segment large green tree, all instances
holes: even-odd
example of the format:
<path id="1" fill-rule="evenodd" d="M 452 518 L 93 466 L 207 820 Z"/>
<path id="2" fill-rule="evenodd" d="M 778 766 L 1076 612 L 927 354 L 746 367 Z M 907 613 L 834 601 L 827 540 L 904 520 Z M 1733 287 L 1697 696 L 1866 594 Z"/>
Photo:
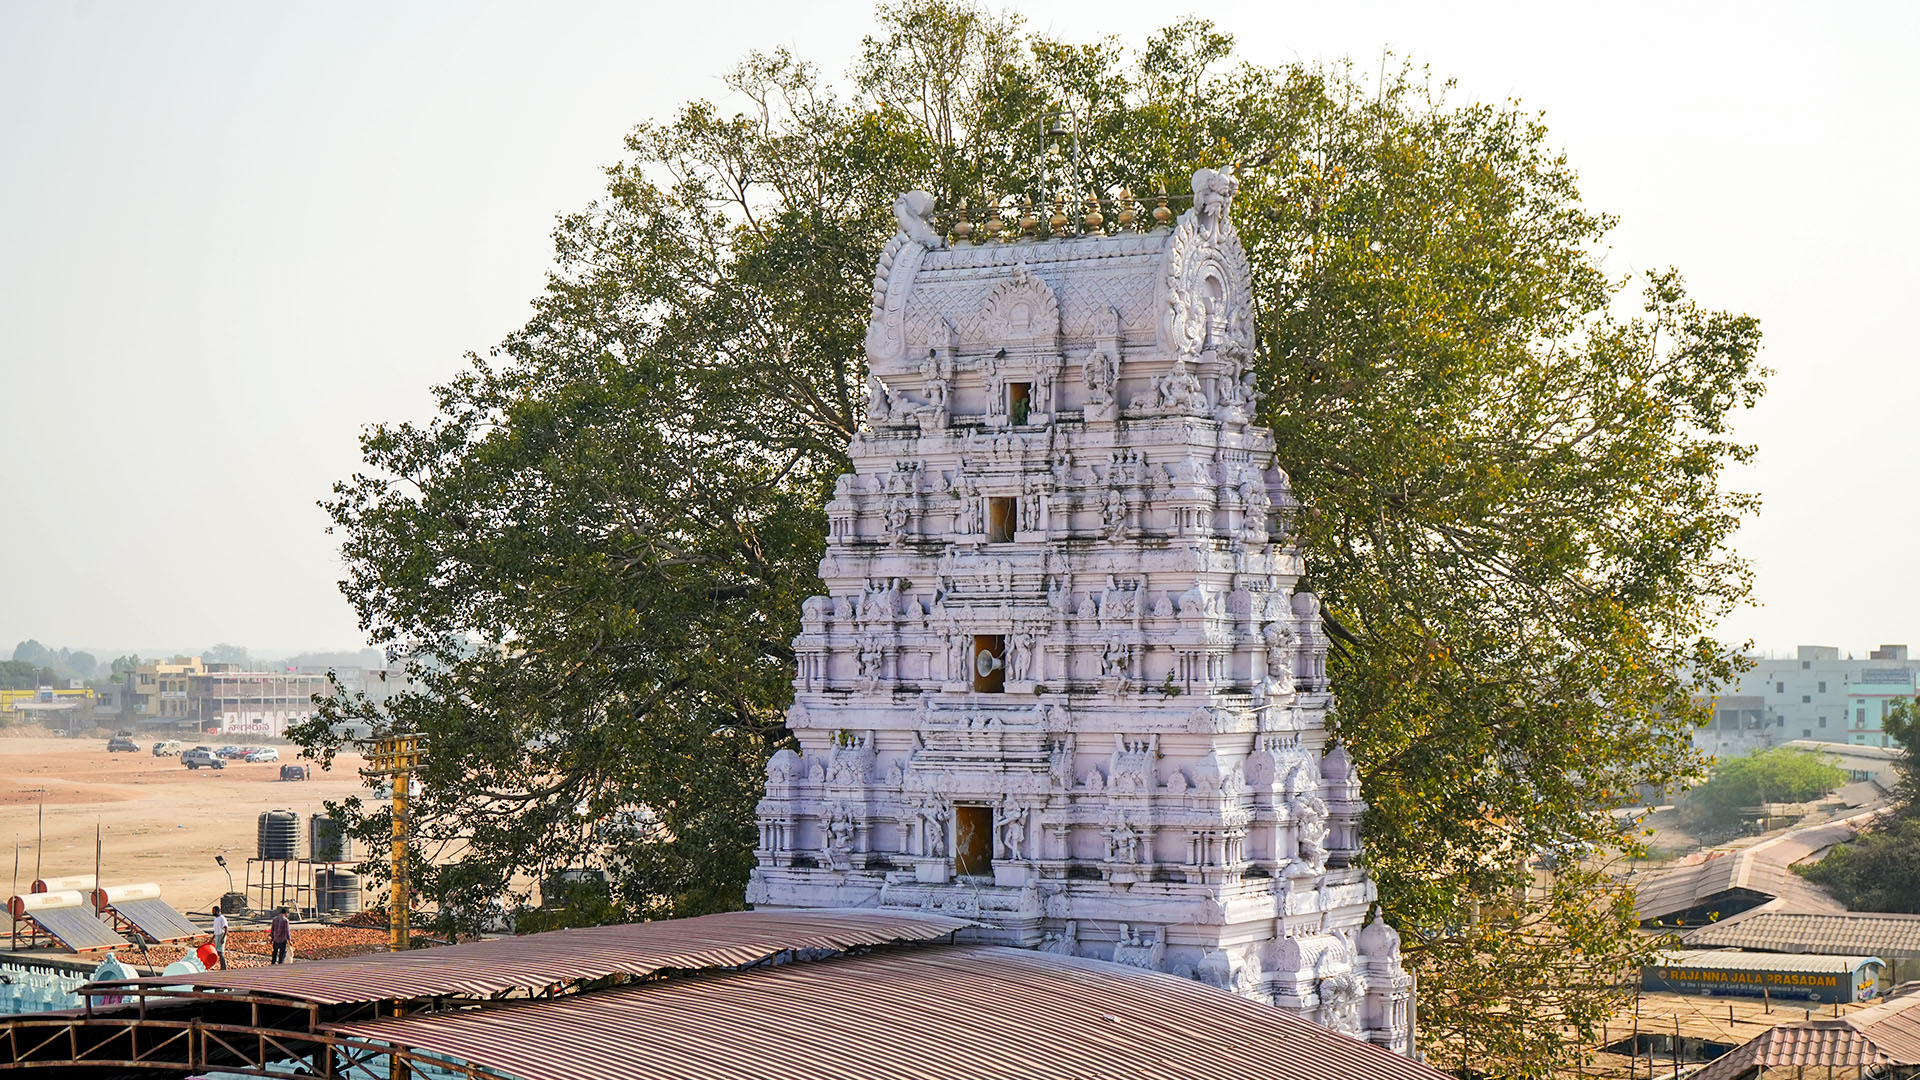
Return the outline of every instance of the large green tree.
<path id="1" fill-rule="evenodd" d="M 1707 781 L 1689 793 L 1685 802 L 1690 821 L 1711 829 L 1727 829 L 1738 825 L 1747 811 L 1770 803 L 1795 803 L 1809 801 L 1838 788 L 1847 781 L 1847 773 L 1839 767 L 1832 755 L 1814 753 L 1788 747 L 1777 747 L 1718 762 Z"/>
<path id="2" fill-rule="evenodd" d="M 1762 391 L 1755 320 L 1698 309 L 1673 273 L 1614 280 L 1599 265 L 1609 218 L 1587 208 L 1541 121 L 1512 104 L 1455 103 L 1411 68 L 1371 81 L 1342 66 L 1263 68 L 1235 60 L 1231 39 L 1204 22 L 1180 22 L 1140 44 L 1061 42 L 970 6 L 915 0 L 881 10 L 844 99 L 788 54 L 750 55 L 728 81 L 736 106 L 691 102 L 669 121 L 636 128 L 601 200 L 559 222 L 552 276 L 528 325 L 443 388 L 431 423 L 376 426 L 362 441 L 366 466 L 325 503 L 345 543 L 347 593 L 372 638 L 415 667 L 421 687 L 380 707 L 339 694 L 301 736 L 325 756 L 346 719 L 423 731 L 433 742 L 416 824 L 427 840 L 421 881 L 454 912 L 582 860 L 610 868 L 618 907 L 632 914 L 690 914 L 740 902 L 763 761 L 781 742 L 799 600 L 816 589 L 825 497 L 859 421 L 869 280 L 896 192 L 922 187 L 953 214 L 1121 192 L 1179 198 L 1194 167 L 1232 165 L 1243 183 L 1234 209 L 1259 285 L 1263 406 L 1303 506 L 1293 528 L 1336 639 L 1337 726 L 1362 767 L 1371 868 L 1422 978 L 1422 1027 L 1442 1061 L 1484 1072 L 1544 1074 L 1562 1063 L 1640 950 L 1629 908 L 1594 855 L 1621 847 L 1609 810 L 1638 786 L 1683 783 L 1698 767 L 1688 745 L 1697 693 L 1731 671 L 1736 655 L 1706 632 L 1748 585 L 1726 542 L 1753 500 L 1721 489 L 1720 470 L 1749 451 L 1728 437 L 1728 419 Z M 1078 138 L 1041 142 L 1051 112 Z"/>
<path id="3" fill-rule="evenodd" d="M 1912 700 L 1897 701 L 1883 722 L 1884 729 L 1900 752 L 1897 767 L 1900 777 L 1889 809 L 1856 840 L 1839 846 L 1820 861 L 1801 871 L 1806 877 L 1828 888 L 1853 910 L 1920 913 L 1920 707 Z"/>

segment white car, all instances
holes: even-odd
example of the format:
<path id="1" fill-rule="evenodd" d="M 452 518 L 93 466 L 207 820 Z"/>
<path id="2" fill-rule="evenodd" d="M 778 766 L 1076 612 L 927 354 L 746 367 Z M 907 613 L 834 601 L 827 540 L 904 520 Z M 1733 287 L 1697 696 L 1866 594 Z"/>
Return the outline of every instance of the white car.
<path id="1" fill-rule="evenodd" d="M 253 749 L 245 755 L 244 760 L 248 763 L 277 762 L 280 758 L 277 749 L 270 747 L 262 747 Z"/>

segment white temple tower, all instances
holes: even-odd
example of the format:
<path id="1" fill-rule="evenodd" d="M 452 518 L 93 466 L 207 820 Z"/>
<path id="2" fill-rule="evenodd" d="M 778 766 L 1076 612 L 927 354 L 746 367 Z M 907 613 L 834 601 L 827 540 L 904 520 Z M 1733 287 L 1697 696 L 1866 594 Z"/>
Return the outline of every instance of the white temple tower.
<path id="1" fill-rule="evenodd" d="M 831 502 L 824 595 L 805 603 L 791 728 L 802 746 L 771 761 L 749 900 L 758 907 L 904 906 L 976 919 L 984 940 L 1097 957 L 1188 976 L 1299 1012 L 1325 1025 L 1409 1054 L 1413 981 L 1401 966 L 1398 934 L 1378 920 L 1363 926 L 1377 893 L 1356 860 L 1362 804 L 1352 762 L 1323 729 L 1330 700 L 1318 599 L 1295 589 L 1302 563 L 1279 531 L 1292 498 L 1267 429 L 1251 424 L 1254 314 L 1246 259 L 1229 215 L 1235 180 L 1207 169 L 1194 174 L 1195 205 L 1169 227 L 1013 243 L 947 244 L 926 222 L 932 199 L 916 191 L 895 204 L 901 228 L 878 265 L 867 348 L 872 372 L 867 420 Z"/>

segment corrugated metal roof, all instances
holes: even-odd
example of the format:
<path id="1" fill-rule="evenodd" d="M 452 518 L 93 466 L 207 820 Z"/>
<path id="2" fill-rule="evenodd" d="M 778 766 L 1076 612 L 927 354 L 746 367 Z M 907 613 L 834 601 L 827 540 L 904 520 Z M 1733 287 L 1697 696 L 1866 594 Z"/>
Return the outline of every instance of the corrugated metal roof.
<path id="1" fill-rule="evenodd" d="M 277 966 L 152 977 L 129 983 L 247 991 L 324 1004 L 451 996 L 483 997 L 509 991 L 534 991 L 573 981 L 750 965 L 792 952 L 840 952 L 851 948 L 940 939 L 971 924 L 964 920 L 915 912 L 821 909 L 802 912 L 734 912 L 677 920 L 566 930 L 421 950 Z M 99 993 L 128 983 L 96 983 Z"/>
<path id="2" fill-rule="evenodd" d="M 1772 897 L 1791 910 L 1837 913 L 1847 909 L 1824 890 L 1791 871 L 1792 864 L 1853 837 L 1857 831 L 1852 825 L 1837 822 L 1801 829 L 1740 850 L 1716 855 L 1703 862 L 1659 872 L 1638 885 L 1636 892 L 1636 917 L 1642 920 L 1667 918 L 1701 905 L 1732 890 L 1746 890 Z"/>
<path id="3" fill-rule="evenodd" d="M 1863 964 L 1879 962 L 1880 957 L 1859 955 L 1788 954 L 1714 949 L 1669 950 L 1656 954 L 1654 966 L 1671 967 L 1689 967 L 1735 971 L 1777 971 L 1812 974 L 1843 974 L 1852 972 Z"/>
<path id="4" fill-rule="evenodd" d="M 943 946 L 656 981 L 561 998 L 521 1001 L 480 1009 L 338 1024 L 331 1030 L 450 1056 L 529 1080 L 600 1080 L 604 1078 L 726 1078 L 799 1075 L 826 1080 L 1028 1077 L 1279 1078 L 1283 1080 L 1441 1080 L 1446 1074 L 1267 1006 L 1196 982 L 1109 963 L 996 946 Z"/>
<path id="5" fill-rule="evenodd" d="M 1920 1066 L 1920 991 L 1897 997 L 1841 1018 L 1814 1020 L 1778 1026 L 1723 1056 L 1693 1075 L 1692 1080 L 1731 1080 L 1755 1068 L 1821 1066 L 1846 1067 L 1853 1071 L 1866 1066 Z"/>
<path id="6" fill-rule="evenodd" d="M 1787 953 L 1861 953 L 1887 957 L 1920 957 L 1920 914 L 1863 913 L 1827 914 L 1767 911 L 1763 910 L 1740 915 L 1726 921 L 1707 925 L 1686 935 L 1685 941 L 1688 946 L 1756 949 Z"/>

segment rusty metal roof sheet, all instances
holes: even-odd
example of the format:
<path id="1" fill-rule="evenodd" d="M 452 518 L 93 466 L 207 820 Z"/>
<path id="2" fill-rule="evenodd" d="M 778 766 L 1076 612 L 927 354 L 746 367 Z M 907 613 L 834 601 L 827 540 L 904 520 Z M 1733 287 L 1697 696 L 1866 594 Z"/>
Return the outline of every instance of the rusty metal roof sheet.
<path id="1" fill-rule="evenodd" d="M 1446 1074 L 1267 1006 L 1187 979 L 1107 963 L 997 946 L 941 946 L 662 980 L 559 998 L 519 1001 L 485 1008 L 336 1024 L 330 1030 L 449 1056 L 528 1080 L 600 1080 L 604 1078 L 724 1078 L 801 1075 L 828 1080 L 1036 1077 L 1275 1078 L 1279 1080 L 1441 1080 Z"/>
<path id="2" fill-rule="evenodd" d="M 941 939 L 970 924 L 961 919 L 911 912 L 819 908 L 803 912 L 732 912 L 678 920 L 564 930 L 429 949 L 277 966 L 152 977 L 120 983 L 94 983 L 89 993 L 114 992 L 129 985 L 186 986 L 202 990 L 231 990 L 274 995 L 326 1005 L 436 997 L 483 997 L 511 991 L 532 992 L 574 981 L 745 966 L 792 953 L 839 952 L 854 948 Z"/>
<path id="3" fill-rule="evenodd" d="M 1865 913 L 1827 914 L 1758 910 L 1702 927 L 1685 936 L 1688 947 L 1731 947 L 1789 953 L 1865 954 L 1920 958 L 1920 914 Z"/>
<path id="4" fill-rule="evenodd" d="M 1826 1066 L 1857 1070 L 1872 1066 L 1920 1066 L 1920 991 L 1899 996 L 1841 1018 L 1813 1020 L 1776 1027 L 1723 1056 L 1693 1075 L 1692 1080 L 1731 1080 L 1755 1068 Z"/>
<path id="5" fill-rule="evenodd" d="M 1802 911 L 1837 913 L 1847 910 L 1827 892 L 1791 871 L 1792 864 L 1853 837 L 1857 830 L 1846 822 L 1834 822 L 1797 830 L 1740 850 L 1716 854 L 1702 862 L 1659 872 L 1637 886 L 1636 917 L 1645 920 L 1673 916 L 1706 903 L 1724 893 L 1742 889 L 1774 898 L 1776 906 Z"/>

